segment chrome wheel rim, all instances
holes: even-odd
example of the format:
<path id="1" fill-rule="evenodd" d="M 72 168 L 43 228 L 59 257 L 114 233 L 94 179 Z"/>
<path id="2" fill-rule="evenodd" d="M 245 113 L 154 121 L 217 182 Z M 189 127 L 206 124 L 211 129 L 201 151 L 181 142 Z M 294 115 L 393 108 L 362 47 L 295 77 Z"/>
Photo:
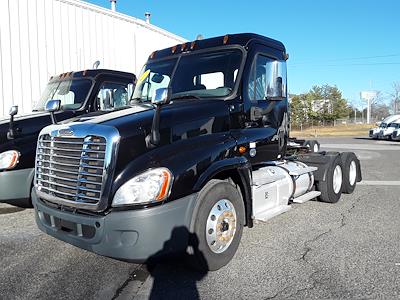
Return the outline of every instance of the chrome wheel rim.
<path id="1" fill-rule="evenodd" d="M 342 184 L 342 170 L 340 166 L 341 165 L 337 165 L 334 170 L 333 177 L 333 187 L 335 194 L 338 194 L 340 192 Z"/>
<path id="2" fill-rule="evenodd" d="M 229 200 L 225 199 L 221 199 L 215 203 L 210 212 L 207 219 L 206 228 L 206 237 L 207 243 L 212 252 L 217 253 L 222 253 L 229 247 L 232 242 L 236 232 L 237 217 L 235 209 L 233 205 Z"/>
<path id="3" fill-rule="evenodd" d="M 318 144 L 314 144 L 314 152 L 318 152 L 319 151 L 319 147 Z"/>
<path id="4" fill-rule="evenodd" d="M 349 182 L 352 187 L 355 183 L 356 179 L 356 165 L 355 161 L 353 161 L 350 163 L 349 172 Z"/>

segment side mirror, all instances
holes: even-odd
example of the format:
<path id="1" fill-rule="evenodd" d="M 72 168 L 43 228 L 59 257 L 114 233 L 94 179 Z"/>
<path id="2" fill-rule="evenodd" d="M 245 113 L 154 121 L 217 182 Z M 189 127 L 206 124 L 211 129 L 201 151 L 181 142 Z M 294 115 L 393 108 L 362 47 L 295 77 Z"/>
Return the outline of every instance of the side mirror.
<path id="1" fill-rule="evenodd" d="M 146 143 L 148 147 L 149 148 L 153 148 L 159 145 L 160 141 L 160 134 L 159 130 L 160 124 L 160 116 L 162 104 L 163 105 L 168 103 L 170 98 L 171 90 L 170 88 L 158 88 L 160 89 L 156 89 L 154 95 L 152 99 L 152 104 L 155 105 L 155 111 L 154 113 L 152 125 L 151 132 L 146 138 Z"/>
<path id="2" fill-rule="evenodd" d="M 9 129 L 7 133 L 7 138 L 10 140 L 14 139 L 16 134 L 16 131 L 14 127 L 14 117 L 18 112 L 18 106 L 12 106 L 10 109 L 9 113 L 10 117 Z"/>
<path id="3" fill-rule="evenodd" d="M 169 100 L 170 89 L 166 88 L 158 88 L 160 89 L 156 89 L 155 92 L 154 96 L 152 99 L 152 104 L 158 106 L 166 104 L 170 101 Z"/>
<path id="4" fill-rule="evenodd" d="M 9 114 L 11 117 L 15 116 L 18 112 L 18 106 L 12 106 L 10 109 Z"/>
<path id="5" fill-rule="evenodd" d="M 57 100 L 51 99 L 53 100 L 48 100 L 45 106 L 45 110 L 50 113 L 51 119 L 53 124 L 57 124 L 56 118 L 55 117 L 54 112 L 59 111 L 61 108 L 61 100 Z"/>
<path id="6" fill-rule="evenodd" d="M 267 66 L 267 78 L 266 99 L 274 101 L 284 100 L 286 97 L 286 84 L 287 80 L 286 69 L 286 61 L 271 61 Z"/>

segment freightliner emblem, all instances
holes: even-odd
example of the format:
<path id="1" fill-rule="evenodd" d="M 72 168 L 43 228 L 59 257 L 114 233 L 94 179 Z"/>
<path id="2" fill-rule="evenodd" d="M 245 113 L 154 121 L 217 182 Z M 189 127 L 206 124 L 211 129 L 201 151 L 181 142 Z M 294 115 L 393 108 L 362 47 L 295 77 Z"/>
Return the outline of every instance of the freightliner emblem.
<path id="1" fill-rule="evenodd" d="M 74 133 L 71 129 L 67 128 L 68 129 L 62 129 L 58 130 L 58 134 L 56 135 L 61 136 L 73 136 L 74 134 Z"/>

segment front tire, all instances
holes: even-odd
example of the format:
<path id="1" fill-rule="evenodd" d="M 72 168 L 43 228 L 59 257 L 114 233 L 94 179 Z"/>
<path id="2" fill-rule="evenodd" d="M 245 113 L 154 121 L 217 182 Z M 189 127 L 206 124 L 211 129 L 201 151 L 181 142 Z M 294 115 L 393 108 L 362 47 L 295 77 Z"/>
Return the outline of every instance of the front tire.
<path id="1" fill-rule="evenodd" d="M 229 263 L 235 254 L 239 245 L 244 225 L 244 204 L 240 193 L 236 187 L 227 181 L 217 180 L 210 180 L 200 192 L 198 198 L 198 206 L 194 218 L 194 238 L 198 241 L 191 241 L 191 248 L 189 259 L 190 264 L 197 269 L 202 271 L 217 270 Z"/>

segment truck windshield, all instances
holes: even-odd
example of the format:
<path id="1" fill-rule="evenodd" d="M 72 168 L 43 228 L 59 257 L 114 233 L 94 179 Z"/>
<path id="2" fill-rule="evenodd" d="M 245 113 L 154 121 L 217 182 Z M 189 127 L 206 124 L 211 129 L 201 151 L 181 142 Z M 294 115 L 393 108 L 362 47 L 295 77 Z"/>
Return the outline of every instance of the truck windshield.
<path id="1" fill-rule="evenodd" d="M 147 64 L 143 68 L 134 92 L 133 98 L 144 102 L 151 101 L 157 89 L 170 87 L 172 94 L 171 98 L 174 99 L 190 97 L 196 98 L 223 97 L 228 96 L 234 88 L 240 66 L 242 59 L 242 52 L 238 49 L 230 49 L 210 52 L 198 53 L 192 53 L 187 55 L 183 55 L 180 59 L 176 58 L 151 62 Z"/>
<path id="2" fill-rule="evenodd" d="M 48 100 L 54 99 L 61 100 L 61 109 L 66 110 L 74 110 L 80 108 L 87 97 L 93 82 L 89 79 L 76 79 L 72 80 L 70 79 L 68 80 L 55 81 L 48 83 L 39 101 L 35 107 L 33 111 L 42 111 L 45 109 L 45 105 Z"/>

